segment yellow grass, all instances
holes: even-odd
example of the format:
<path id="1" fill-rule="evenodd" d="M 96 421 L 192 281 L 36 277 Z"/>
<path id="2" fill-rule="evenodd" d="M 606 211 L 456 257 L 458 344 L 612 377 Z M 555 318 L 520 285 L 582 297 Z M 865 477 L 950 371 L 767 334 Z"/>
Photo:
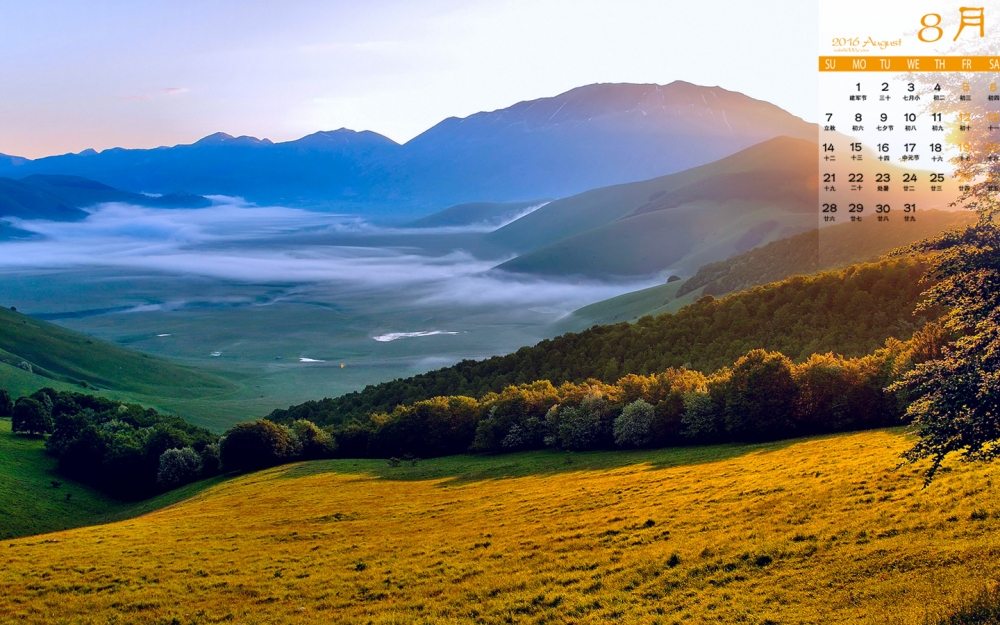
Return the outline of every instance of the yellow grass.
<path id="1" fill-rule="evenodd" d="M 570 465 L 558 454 L 525 454 L 487 459 L 446 459 L 390 469 L 382 463 L 331 461 L 283 467 L 228 481 L 180 504 L 129 521 L 14 540 L 0 546 L 0 618 L 3 622 L 184 623 L 232 622 L 431 623 L 604 623 L 919 623 L 933 620 L 995 579 L 1000 565 L 992 466 L 955 466 L 925 491 L 913 467 L 892 471 L 907 442 L 899 432 L 880 431 L 719 452 L 713 462 L 675 465 L 685 451 L 620 454 L 617 467 L 587 470 L 588 463 L 608 463 L 612 454 L 578 454 Z M 505 478 L 409 479 L 423 471 L 457 472 L 463 462 L 513 475 L 541 459 L 560 463 L 561 469 Z M 653 460 L 628 465 L 629 458 Z"/>

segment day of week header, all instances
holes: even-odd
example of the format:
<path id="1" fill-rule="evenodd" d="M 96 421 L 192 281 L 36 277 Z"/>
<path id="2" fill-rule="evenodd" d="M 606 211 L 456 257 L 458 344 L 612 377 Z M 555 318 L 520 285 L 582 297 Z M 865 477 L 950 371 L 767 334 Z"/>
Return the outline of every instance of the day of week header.
<path id="1" fill-rule="evenodd" d="M 1000 72 L 1000 56 L 819 56 L 819 72 L 857 72 L 861 71 L 874 72 Z"/>

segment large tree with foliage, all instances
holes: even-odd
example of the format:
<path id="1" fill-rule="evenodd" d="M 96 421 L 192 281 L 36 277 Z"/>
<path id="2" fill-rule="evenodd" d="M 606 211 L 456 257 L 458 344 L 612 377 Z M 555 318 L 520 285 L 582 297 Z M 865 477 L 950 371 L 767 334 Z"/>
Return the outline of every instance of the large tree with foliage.
<path id="1" fill-rule="evenodd" d="M 973 225 L 915 246 L 918 251 L 932 254 L 929 275 L 936 283 L 927 293 L 922 308 L 942 307 L 950 311 L 943 325 L 957 338 L 942 349 L 938 357 L 918 365 L 893 387 L 909 391 L 911 403 L 908 412 L 919 440 L 904 456 L 911 461 L 930 459 L 931 465 L 926 475 L 929 482 L 949 454 L 958 453 L 964 460 L 991 460 L 1000 454 L 1000 282 L 1000 230 L 997 220 L 1000 215 L 1000 162 L 996 140 L 986 129 L 992 125 L 992 110 L 981 95 L 972 103 L 951 97 L 935 101 L 936 110 L 949 117 L 956 106 L 972 118 L 961 124 L 953 123 L 948 139 L 958 150 L 958 155 L 950 161 L 956 166 L 954 176 L 959 183 L 959 196 L 953 204 L 976 212 L 979 220 Z M 950 90 L 958 92 L 963 81 L 982 93 L 987 90 L 987 77 L 963 75 L 957 79 L 946 76 L 932 77 Z"/>
<path id="2" fill-rule="evenodd" d="M 16 433 L 25 433 L 35 435 L 42 435 L 50 432 L 52 428 L 52 419 L 50 411 L 42 402 L 30 397 L 22 397 L 16 401 L 12 414 L 12 430 Z"/>
<path id="3" fill-rule="evenodd" d="M 911 404 L 908 409 L 918 441 L 904 456 L 911 462 L 929 458 L 932 463 L 926 475 L 931 480 L 947 455 L 957 451 L 964 460 L 990 460 L 1000 455 L 1000 351 L 1000 230 L 993 220 L 995 209 L 982 212 L 983 217 L 977 224 L 961 232 L 946 235 L 924 245 L 924 249 L 937 252 L 931 275 L 938 281 L 928 292 L 924 307 L 943 306 L 951 309 L 944 326 L 959 337 L 943 348 L 939 357 L 917 365 L 892 388 L 909 391 Z"/>

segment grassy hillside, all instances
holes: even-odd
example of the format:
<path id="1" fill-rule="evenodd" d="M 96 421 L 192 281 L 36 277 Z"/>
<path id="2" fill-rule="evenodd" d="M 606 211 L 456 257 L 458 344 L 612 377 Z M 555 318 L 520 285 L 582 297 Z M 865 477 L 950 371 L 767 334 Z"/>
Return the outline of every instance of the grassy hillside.
<path id="1" fill-rule="evenodd" d="M 893 469 L 908 442 L 900 433 L 879 431 L 766 445 L 579 454 L 540 452 L 501 457 L 452 457 L 393 468 L 376 461 L 325 461 L 282 467 L 228 481 L 176 505 L 133 520 L 6 542 L 0 578 L 0 619 L 25 623 L 78 622 L 188 622 L 495 623 L 509 622 L 748 623 L 916 623 L 937 621 L 980 592 L 1000 571 L 1000 511 L 996 506 L 995 466 L 956 466 L 925 491 L 918 468 Z"/>
<path id="2" fill-rule="evenodd" d="M 969 225 L 975 221 L 975 214 L 970 211 L 926 211 L 914 222 L 893 221 L 886 223 L 870 220 L 859 223 L 848 223 L 809 232 L 777 241 L 735 257 L 704 266 L 679 289 L 678 296 L 703 288 L 702 293 L 720 295 L 779 280 L 795 274 L 807 274 L 869 260 L 895 249 L 949 230 Z"/>
<path id="3" fill-rule="evenodd" d="M 674 210 L 665 210 L 633 215 L 531 251 L 498 266 L 501 270 L 518 273 L 558 276 L 580 276 L 605 279 L 623 276 L 642 276 L 655 274 L 669 268 L 673 271 L 692 271 L 700 265 L 744 252 L 763 243 L 800 233 L 815 226 L 814 207 L 803 204 L 779 203 L 753 199 L 718 202 L 696 200 Z"/>
<path id="4" fill-rule="evenodd" d="M 527 216 L 492 233 L 488 238 L 511 249 L 526 252 L 613 222 L 627 216 L 659 205 L 663 198 L 714 177 L 757 171 L 764 169 L 793 172 L 810 168 L 815 177 L 815 165 L 816 143 L 787 137 L 778 137 L 714 162 L 677 173 L 648 180 L 600 188 L 570 197 L 556 200 Z M 809 154 L 809 160 L 782 158 L 782 148 L 788 148 L 798 154 Z"/>
<path id="5" fill-rule="evenodd" d="M 707 296 L 675 313 L 643 318 L 636 322 L 594 327 L 579 333 L 566 334 L 510 354 L 479 361 L 463 361 L 454 366 L 403 379 L 366 387 L 363 391 L 304 404 L 301 416 L 320 424 L 339 423 L 436 396 L 463 395 L 478 397 L 509 385 L 548 380 L 557 385 L 565 381 L 579 382 L 591 377 L 610 383 L 629 373 L 645 374 L 682 366 L 710 373 L 756 348 L 778 351 L 799 362 L 812 354 L 832 351 L 848 356 L 863 356 L 882 346 L 888 337 L 908 339 L 927 319 L 912 315 L 922 290 L 923 263 L 912 258 L 903 258 L 805 277 L 798 276 L 770 285 L 759 287 L 718 300 Z M 273 417 L 283 418 L 280 410 Z"/>
<path id="6" fill-rule="evenodd" d="M 456 205 L 411 222 L 406 226 L 429 228 L 433 227 L 466 226 L 481 224 L 494 224 L 498 225 L 517 216 L 529 208 L 543 203 L 547 200 L 534 200 L 518 202 L 475 202 Z"/>
<path id="7" fill-rule="evenodd" d="M 668 176 L 595 190 L 553 202 L 486 237 L 523 254 L 499 266 L 502 270 L 531 274 L 599 277 L 653 274 L 665 270 L 691 273 L 701 266 L 816 227 L 817 223 L 817 146 L 814 142 L 778 136 L 713 163 Z M 903 169 L 891 163 L 878 162 L 873 156 L 851 166 L 873 178 L 876 172 L 902 178 Z M 945 205 L 944 197 L 954 197 L 943 192 L 917 191 L 912 198 L 924 210 Z M 873 184 L 857 197 L 872 206 L 882 200 Z M 893 228 L 898 216 L 888 223 L 874 221 L 873 215 L 861 224 Z"/>
<path id="8" fill-rule="evenodd" d="M 676 312 L 683 306 L 694 302 L 700 292 L 689 293 L 687 298 L 679 299 L 678 293 L 686 283 L 685 279 L 643 289 L 600 301 L 577 310 L 573 314 L 559 322 L 561 327 L 565 327 L 567 331 L 580 331 L 598 324 L 602 325 L 633 321 L 645 315 L 657 315 L 669 312 Z"/>
<path id="9" fill-rule="evenodd" d="M 139 503 L 122 503 L 87 486 L 67 479 L 56 473 L 56 461 L 45 453 L 43 440 L 39 438 L 16 436 L 11 433 L 9 419 L 0 419 L 0 485 L 0 539 L 5 539 L 115 521 L 140 515 L 182 500 L 219 481 L 215 479 L 193 484 Z M 53 487 L 52 480 L 61 483 L 58 488 Z"/>
<path id="10" fill-rule="evenodd" d="M 675 312 L 704 294 L 719 296 L 782 280 L 793 275 L 805 275 L 871 260 L 894 249 L 972 222 L 976 217 L 969 211 L 943 211 L 931 210 L 923 213 L 916 222 L 893 221 L 888 223 L 872 221 L 842 224 L 781 239 L 731 258 L 702 266 L 695 275 L 686 280 L 655 286 L 594 303 L 578 310 L 559 325 L 567 331 L 579 331 L 593 325 L 635 320 L 643 316 Z"/>
<path id="11" fill-rule="evenodd" d="M 85 382 L 89 385 L 126 392 L 169 397 L 188 397 L 231 390 L 233 384 L 219 377 L 95 339 L 50 323 L 0 307 L 0 360 L 15 367 L 23 362 L 28 364 L 34 373 L 53 380 L 70 383 Z M 5 384 L 0 377 L 0 388 Z"/>

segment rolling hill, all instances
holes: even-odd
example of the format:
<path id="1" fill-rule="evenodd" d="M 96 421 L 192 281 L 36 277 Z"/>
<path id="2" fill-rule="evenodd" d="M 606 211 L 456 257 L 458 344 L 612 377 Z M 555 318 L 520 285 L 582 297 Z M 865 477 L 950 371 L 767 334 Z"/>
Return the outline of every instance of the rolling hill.
<path id="1" fill-rule="evenodd" d="M 478 202 L 455 205 L 438 212 L 406 224 L 407 227 L 422 228 L 435 228 L 481 226 L 491 226 L 495 227 L 509 221 L 513 221 L 524 213 L 548 202 L 548 200 L 532 200 L 520 202 Z"/>
<path id="2" fill-rule="evenodd" d="M 897 468 L 900 453 L 911 444 L 900 432 L 878 431 L 760 445 L 590 453 L 534 452 L 492 457 L 456 456 L 391 467 L 383 461 L 348 460 L 301 463 L 239 477 L 211 487 L 185 501 L 128 521 L 4 541 L 4 565 L 0 570 L 0 620 L 21 623 L 86 622 L 395 623 L 488 623 L 509 621 L 662 623 L 934 623 L 961 612 L 963 605 L 989 589 L 1000 570 L 995 554 L 1000 527 L 991 466 L 954 463 L 926 490 L 919 467 Z"/>
<path id="3" fill-rule="evenodd" d="M 650 180 L 594 190 L 554 202 L 488 235 L 486 239 L 524 253 L 498 266 L 497 270 L 521 274 L 607 279 L 652 275 L 665 271 L 689 276 L 705 264 L 721 261 L 764 244 L 818 227 L 817 144 L 801 139 L 777 137 L 705 166 Z M 884 172 L 902 180 L 902 168 L 870 159 L 855 166 L 862 173 Z M 911 196 L 924 210 L 944 206 L 946 194 L 921 190 Z M 870 185 L 857 198 L 873 207 L 880 199 L 875 185 Z M 870 214 L 862 226 L 895 228 L 899 215 L 887 223 L 878 221 Z"/>
<path id="4" fill-rule="evenodd" d="M 784 279 L 792 275 L 813 273 L 871 260 L 894 249 L 973 222 L 976 215 L 968 211 L 931 211 L 923 212 L 915 222 L 893 221 L 888 223 L 873 221 L 841 224 L 778 240 L 725 260 L 703 265 L 691 278 L 652 287 L 594 303 L 576 311 L 569 317 L 558 323 L 568 331 L 579 331 L 593 325 L 635 320 L 643 316 L 677 312 L 682 306 L 692 303 L 696 297 L 705 294 L 720 296 Z"/>
<path id="5" fill-rule="evenodd" d="M 13 217 L 23 219 L 41 219 L 59 221 L 72 221 L 85 218 L 88 213 L 81 208 L 108 202 L 120 202 L 143 206 L 162 208 L 200 208 L 212 204 L 207 198 L 186 193 L 172 193 L 155 197 L 122 191 L 95 181 L 76 176 L 54 175 L 32 175 L 19 180 L 0 178 L 0 217 Z"/>
<path id="6" fill-rule="evenodd" d="M 343 130 L 316 133 L 291 142 L 273 143 L 266 139 L 217 133 L 189 145 L 148 149 L 112 149 L 26 160 L 0 160 L 0 175 L 19 177 L 37 173 L 78 175 L 135 192 L 169 193 L 181 188 L 196 193 L 241 196 L 256 203 L 311 204 L 346 207 L 363 212 L 391 211 L 395 215 L 426 213 L 432 208 L 473 201 L 522 201 L 535 198 L 564 196 L 601 186 L 644 179 L 708 163 L 775 136 L 815 137 L 815 127 L 770 104 L 717 87 L 702 87 L 679 81 L 666 85 L 600 84 L 581 87 L 553 97 L 519 103 L 504 109 L 444 120 L 402 146 L 374 132 Z"/>
<path id="7" fill-rule="evenodd" d="M 89 386 L 131 393 L 169 398 L 191 397 L 234 390 L 233 383 L 220 377 L 142 353 L 126 349 L 5 308 L 0 306 L 0 362 L 51 380 L 73 384 L 85 383 Z M 5 369 L 0 368 L 0 387 L 5 387 Z"/>

